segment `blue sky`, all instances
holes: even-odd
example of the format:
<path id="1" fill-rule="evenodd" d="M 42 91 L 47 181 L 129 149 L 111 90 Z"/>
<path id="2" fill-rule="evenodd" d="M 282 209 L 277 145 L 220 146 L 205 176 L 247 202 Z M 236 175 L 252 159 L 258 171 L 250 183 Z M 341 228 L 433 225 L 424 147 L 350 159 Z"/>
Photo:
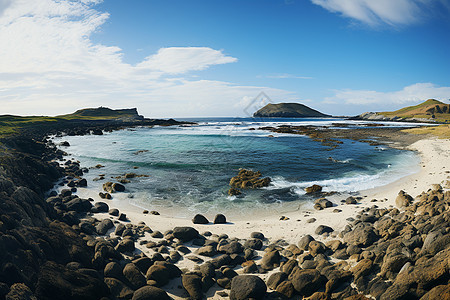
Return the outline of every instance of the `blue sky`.
<path id="1" fill-rule="evenodd" d="M 246 116 L 248 106 L 257 107 L 260 103 L 252 103 L 262 90 L 273 102 L 299 102 L 333 115 L 353 115 L 368 111 L 385 111 L 416 104 L 429 98 L 435 98 L 448 102 L 450 95 L 450 1 L 444 0 L 229 0 L 147 0 L 82 0 L 64 1 L 0 0 L 0 60 L 0 113 L 27 114 L 63 114 L 84 107 L 110 106 L 114 108 L 135 107 L 147 117 Z"/>

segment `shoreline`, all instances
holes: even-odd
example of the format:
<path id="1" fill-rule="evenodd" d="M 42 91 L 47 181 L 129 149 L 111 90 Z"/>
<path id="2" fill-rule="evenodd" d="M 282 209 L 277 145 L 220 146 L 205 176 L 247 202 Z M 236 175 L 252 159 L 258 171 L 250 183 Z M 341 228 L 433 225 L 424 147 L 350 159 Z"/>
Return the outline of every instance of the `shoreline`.
<path id="1" fill-rule="evenodd" d="M 355 196 L 361 198 L 357 204 L 346 204 L 339 201 L 346 199 L 341 195 L 334 195 L 326 198 L 333 202 L 333 207 L 317 210 L 313 209 L 312 204 L 307 208 L 269 216 L 254 219 L 242 220 L 227 219 L 228 224 L 193 224 L 191 220 L 183 218 L 177 218 L 160 215 L 143 214 L 141 208 L 137 207 L 131 208 L 132 204 L 113 206 L 118 208 L 121 213 L 125 213 L 131 224 L 147 224 L 154 231 L 169 234 L 176 227 L 188 226 L 196 229 L 200 234 L 218 236 L 225 235 L 232 241 L 239 241 L 244 244 L 254 232 L 262 233 L 265 237 L 263 249 L 272 245 L 279 245 L 283 248 L 287 246 L 291 247 L 307 235 L 311 236 L 317 241 L 327 245 L 336 240 L 343 240 L 342 234 L 351 222 L 361 216 L 364 212 L 374 208 L 391 210 L 397 207 L 395 201 L 399 191 L 403 190 L 415 198 L 423 191 L 430 191 L 435 184 L 443 184 L 445 191 L 450 189 L 450 161 L 450 140 L 441 140 L 434 138 L 425 138 L 411 144 L 407 149 L 417 151 L 421 159 L 419 172 L 402 178 L 386 185 L 371 189 L 358 192 Z M 136 245 L 137 251 L 146 256 L 153 257 L 160 251 L 155 248 L 148 248 L 146 243 L 152 241 L 158 243 L 160 239 L 154 237 L 150 234 L 146 234 L 143 238 L 137 240 Z M 169 296 L 176 300 L 186 299 L 186 294 L 178 287 L 184 284 L 179 279 L 174 279 L 163 287 Z M 206 298 L 216 300 L 224 299 L 223 288 L 215 285 L 205 293 Z M 185 258 L 176 263 L 179 269 L 192 271 L 198 268 L 198 263 Z M 317 234 L 316 230 L 320 224 L 331 227 L 334 231 L 329 234 Z M 277 269 L 256 275 L 267 282 Z M 260 257 L 254 261 L 260 263 L 267 253 L 268 248 L 263 251 L 256 251 Z M 351 268 L 356 268 L 359 259 L 353 260 L 351 256 L 347 262 Z M 193 244 L 185 244 L 194 254 L 200 247 Z M 112 217 L 107 213 L 99 213 L 94 215 L 99 219 Z M 203 262 L 214 261 L 209 257 L 200 256 Z M 236 273 L 241 275 L 245 269 L 237 267 Z M 287 220 L 279 220 L 282 215 Z M 336 209 L 342 212 L 332 212 Z M 316 222 L 309 222 L 314 218 Z M 115 234 L 110 232 L 112 238 Z M 379 201 L 372 202 L 375 198 Z"/>
<path id="2" fill-rule="evenodd" d="M 219 225 L 211 224 L 214 216 L 205 214 L 211 223 L 204 225 L 192 224 L 191 219 L 164 215 L 142 214 L 143 208 L 131 203 L 126 197 L 119 197 L 115 200 L 105 200 L 96 195 L 94 190 L 80 193 L 80 197 L 90 197 L 98 201 L 110 203 L 128 216 L 132 224 L 136 224 L 142 221 L 149 224 L 156 224 L 151 227 L 164 233 L 176 226 L 191 226 L 200 231 L 213 230 L 219 234 L 226 231 L 231 236 L 243 239 L 249 236 L 252 231 L 259 230 L 267 237 L 274 240 L 283 239 L 290 243 L 295 243 L 302 235 L 309 234 L 319 225 L 327 225 L 340 232 L 347 223 L 347 218 L 352 217 L 360 210 L 376 205 L 380 208 L 395 207 L 395 198 L 401 189 L 414 197 L 431 188 L 433 184 L 439 183 L 443 184 L 446 180 L 450 180 L 450 174 L 443 173 L 443 169 L 450 170 L 450 150 L 441 154 L 448 159 L 438 157 L 436 146 L 445 144 L 442 148 L 450 149 L 450 140 L 440 140 L 427 138 L 418 141 L 407 147 L 407 149 L 417 151 L 421 159 L 419 172 L 401 178 L 389 184 L 370 189 L 352 193 L 353 197 L 363 197 L 356 205 L 348 205 L 339 202 L 351 195 L 343 192 L 325 198 L 333 202 L 333 207 L 318 211 L 313 209 L 313 202 L 308 201 L 303 204 L 293 203 L 292 206 L 298 206 L 297 210 L 288 210 L 284 207 L 279 211 L 272 214 L 252 214 L 247 220 L 243 215 L 241 219 L 234 218 L 227 220 L 232 224 Z M 281 225 L 284 230 L 281 234 L 278 228 L 271 228 L 273 224 Z M 317 222 L 305 223 L 309 218 L 316 218 Z M 387 201 L 369 202 L 373 199 L 381 200 L 388 199 Z M 342 209 L 340 213 L 333 213 L 333 209 Z M 283 221 L 279 218 L 283 216 L 290 219 Z"/>
<path id="3" fill-rule="evenodd" d="M 230 218 L 226 224 L 197 225 L 186 219 L 177 219 L 143 213 L 139 208 L 122 207 L 120 211 L 111 211 L 119 199 L 96 201 L 80 197 L 87 182 L 83 175 L 87 171 L 76 162 L 67 159 L 66 154 L 46 138 L 17 137 L 8 141 L 10 151 L 2 156 L 0 187 L 10 206 L 3 207 L 0 229 L 8 239 L 16 241 L 15 246 L 6 249 L 7 253 L 16 253 L 17 249 L 30 249 L 42 237 L 49 241 L 45 249 L 52 248 L 55 252 L 44 252 L 44 260 L 35 258 L 32 273 L 34 277 L 8 278 L 0 273 L 0 286 L 11 292 L 23 289 L 44 299 L 53 299 L 61 281 L 51 279 L 61 277 L 68 284 L 61 288 L 75 292 L 73 299 L 95 299 L 103 297 L 130 299 L 142 292 L 167 294 L 174 299 L 194 298 L 223 299 L 233 294 L 233 282 L 259 281 L 257 292 L 272 299 L 299 298 L 313 294 L 321 299 L 346 299 L 351 296 L 362 300 L 366 294 L 379 299 L 417 299 L 448 283 L 449 273 L 450 249 L 446 241 L 450 240 L 449 229 L 450 185 L 448 181 L 450 171 L 449 160 L 450 139 L 440 140 L 407 135 L 402 142 L 421 140 L 410 146 L 421 153 L 423 167 L 420 172 L 379 188 L 360 192 L 357 204 L 341 204 L 342 194 L 328 197 L 336 205 L 319 211 L 308 209 L 283 213 L 283 219 L 277 214 L 259 219 L 236 221 Z M 407 207 L 395 208 L 398 187 L 412 193 L 422 190 L 426 192 L 415 199 L 406 197 Z M 62 178 L 64 189 L 45 197 L 44 192 L 51 187 L 51 179 Z M 2 258 L 21 276 L 23 262 L 7 255 Z M 391 141 L 403 136 L 400 130 L 382 130 L 381 140 L 391 133 Z M 305 289 L 303 276 L 312 276 L 313 286 Z M 78 285 L 68 273 L 83 281 L 84 290 L 76 290 Z M 402 272 L 409 272 L 407 289 L 401 289 L 405 277 Z M 15 239 L 18 230 L 24 231 L 26 236 Z M 65 251 L 62 257 L 52 255 L 57 251 Z M 358 133 L 353 131 L 348 138 L 353 139 Z M 383 198 L 376 202 L 371 201 L 374 196 Z M 415 288 L 423 282 L 426 288 Z M 379 131 L 364 130 L 366 134 Z M 398 256 L 401 262 L 393 264 Z M 437 236 L 436 242 L 428 240 Z M 272 282 L 278 276 L 281 281 Z"/>

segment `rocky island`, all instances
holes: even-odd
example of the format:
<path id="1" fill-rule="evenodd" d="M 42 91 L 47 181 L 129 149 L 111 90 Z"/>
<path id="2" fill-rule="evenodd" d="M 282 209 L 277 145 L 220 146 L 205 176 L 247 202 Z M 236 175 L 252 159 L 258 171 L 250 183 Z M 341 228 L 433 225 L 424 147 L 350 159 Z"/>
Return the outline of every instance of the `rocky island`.
<path id="1" fill-rule="evenodd" d="M 276 118 L 294 118 L 317 117 L 331 117 L 330 115 L 324 114 L 305 105 L 297 103 L 284 103 L 272 104 L 270 103 L 263 107 L 253 114 L 253 117 Z"/>

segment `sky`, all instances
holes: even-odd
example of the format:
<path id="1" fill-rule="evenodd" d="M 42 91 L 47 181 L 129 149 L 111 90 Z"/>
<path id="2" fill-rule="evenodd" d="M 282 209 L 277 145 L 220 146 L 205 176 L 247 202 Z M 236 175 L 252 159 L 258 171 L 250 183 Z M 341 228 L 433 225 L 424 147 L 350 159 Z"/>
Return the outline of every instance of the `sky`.
<path id="1" fill-rule="evenodd" d="M 162 0 L 0 0 L 0 114 L 33 115 L 54 115 L 70 113 L 81 108 L 104 106 L 114 108 L 138 108 L 139 113 L 149 118 L 188 117 L 247 117 L 266 103 L 295 102 L 304 104 L 327 114 L 338 115 L 355 115 L 368 111 L 388 111 L 415 104 L 433 98 L 448 103 L 450 98 L 450 0 Z"/>

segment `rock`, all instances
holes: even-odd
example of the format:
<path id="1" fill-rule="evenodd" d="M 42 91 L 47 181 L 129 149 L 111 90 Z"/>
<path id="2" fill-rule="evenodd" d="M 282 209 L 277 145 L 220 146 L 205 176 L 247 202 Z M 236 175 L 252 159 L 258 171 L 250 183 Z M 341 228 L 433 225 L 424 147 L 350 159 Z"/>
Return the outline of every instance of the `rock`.
<path id="1" fill-rule="evenodd" d="M 196 224 L 208 224 L 209 222 L 207 218 L 200 214 L 196 214 L 192 220 L 193 223 Z"/>
<path id="2" fill-rule="evenodd" d="M 263 299 L 266 293 L 267 288 L 266 285 L 262 279 L 256 276 L 250 275 L 240 275 L 235 277 L 234 277 L 231 283 L 230 300 L 238 300 L 253 299 L 257 300 L 259 299 Z"/>
<path id="3" fill-rule="evenodd" d="M 257 188 L 266 187 L 270 184 L 271 180 L 269 177 L 261 178 L 261 173 L 252 171 L 251 170 L 241 169 L 238 174 L 238 175 L 230 179 L 230 186 L 237 189 L 240 188 L 244 188 L 242 189 L 248 188 L 252 189 Z"/>
<path id="4" fill-rule="evenodd" d="M 315 231 L 316 234 L 321 235 L 325 233 L 329 233 L 334 231 L 331 227 L 324 225 L 319 225 Z"/>
<path id="5" fill-rule="evenodd" d="M 444 299 L 450 299 L 450 284 L 446 284 L 448 285 L 440 285 L 433 288 L 428 292 L 419 299 L 421 300 L 425 300 Z"/>
<path id="6" fill-rule="evenodd" d="M 225 278 L 220 278 L 216 280 L 217 285 L 225 289 L 230 289 L 231 287 L 231 279 L 229 278 L 223 277 Z"/>
<path id="7" fill-rule="evenodd" d="M 202 300 L 203 296 L 202 287 L 202 281 L 200 277 L 196 275 L 193 275 L 189 274 L 187 275 L 183 275 L 182 278 L 182 282 L 183 286 L 189 294 L 189 299 L 196 300 Z"/>
<path id="8" fill-rule="evenodd" d="M 259 239 L 249 239 L 244 243 L 244 247 L 256 250 L 261 250 L 261 249 L 263 245 L 262 241 Z"/>
<path id="9" fill-rule="evenodd" d="M 298 243 L 298 248 L 305 251 L 309 249 L 308 247 L 310 242 L 315 240 L 314 239 L 311 235 L 307 235 L 303 237 L 302 237 Z"/>
<path id="10" fill-rule="evenodd" d="M 345 201 L 345 202 L 347 205 L 352 204 L 357 204 L 357 200 L 353 197 L 352 196 L 348 197 Z"/>
<path id="11" fill-rule="evenodd" d="M 278 250 L 272 250 L 274 251 L 267 252 L 263 257 L 261 261 L 261 267 L 266 270 L 271 270 L 275 268 L 275 267 L 279 267 L 281 259 L 281 258 L 280 254 Z"/>
<path id="12" fill-rule="evenodd" d="M 135 245 L 134 241 L 128 238 L 124 239 L 116 245 L 115 249 L 120 252 L 122 253 L 127 252 L 133 252 L 135 249 Z"/>
<path id="13" fill-rule="evenodd" d="M 118 224 L 115 230 L 115 235 L 119 236 L 123 236 L 122 235 L 125 230 L 126 229 L 127 229 L 125 225 L 123 224 Z"/>
<path id="14" fill-rule="evenodd" d="M 386 255 L 384 256 L 380 274 L 383 277 L 393 280 L 403 266 L 410 260 L 408 256 L 405 255 L 406 248 L 396 244 L 390 244 L 386 251 Z"/>
<path id="15" fill-rule="evenodd" d="M 228 191 L 227 194 L 231 196 L 237 196 L 242 194 L 243 193 L 239 190 L 235 188 L 231 187 Z"/>
<path id="16" fill-rule="evenodd" d="M 316 218 L 311 218 L 306 221 L 308 223 L 314 223 L 316 220 Z"/>
<path id="17" fill-rule="evenodd" d="M 231 259 L 230 255 L 226 254 L 224 254 L 215 258 L 210 261 L 214 266 L 216 269 L 221 267 L 222 266 L 226 265 L 230 263 L 232 259 Z"/>
<path id="18" fill-rule="evenodd" d="M 89 212 L 91 210 L 92 206 L 91 202 L 88 200 L 86 199 L 76 198 L 67 202 L 66 205 L 68 211 L 75 211 L 79 213 L 85 212 Z"/>
<path id="19" fill-rule="evenodd" d="M 132 296 L 134 292 L 132 289 L 125 284 L 119 280 L 115 278 L 104 278 L 104 282 L 108 287 L 113 297 L 117 299 L 131 299 Z"/>
<path id="20" fill-rule="evenodd" d="M 199 269 L 203 277 L 215 277 L 215 269 L 212 263 L 207 262 L 203 264 L 199 267 Z"/>
<path id="21" fill-rule="evenodd" d="M 315 185 L 313 185 L 309 187 L 305 188 L 305 192 L 308 194 L 321 192 L 322 190 L 322 186 L 314 184 Z"/>
<path id="22" fill-rule="evenodd" d="M 263 233 L 259 232 L 252 232 L 250 235 L 251 238 L 255 238 L 257 239 L 264 240 L 265 238 Z"/>
<path id="23" fill-rule="evenodd" d="M 413 198 L 402 190 L 401 190 L 398 195 L 395 201 L 397 207 L 400 208 L 408 207 L 412 202 L 413 200 Z"/>
<path id="24" fill-rule="evenodd" d="M 123 274 L 130 284 L 132 288 L 137 289 L 145 285 L 146 285 L 146 280 L 134 263 L 128 263 L 123 269 Z"/>
<path id="25" fill-rule="evenodd" d="M 211 245 L 207 245 L 207 246 L 202 247 L 197 250 L 196 253 L 196 254 L 209 257 L 215 256 L 217 253 L 216 249 L 215 247 Z"/>
<path id="26" fill-rule="evenodd" d="M 323 209 L 334 206 L 333 205 L 332 202 L 328 200 L 325 198 L 320 198 L 316 200 L 315 199 L 314 208 L 321 210 L 322 209 Z"/>
<path id="27" fill-rule="evenodd" d="M 272 274 L 271 274 L 267 281 L 267 285 L 270 289 L 275 290 L 280 283 L 286 280 L 288 276 L 286 273 L 282 272 L 276 272 Z"/>
<path id="28" fill-rule="evenodd" d="M 81 187 L 87 187 L 87 180 L 84 178 L 81 179 L 77 181 L 76 182 L 76 186 Z"/>
<path id="29" fill-rule="evenodd" d="M 188 242 L 198 237 L 199 236 L 199 232 L 194 228 L 190 227 L 175 227 L 173 230 L 173 236 L 183 242 Z"/>
<path id="30" fill-rule="evenodd" d="M 230 242 L 230 243 L 222 245 L 218 247 L 218 251 L 221 252 L 228 254 L 238 254 L 242 253 L 244 249 L 242 245 L 239 242 L 235 241 Z"/>
<path id="31" fill-rule="evenodd" d="M 3 299 L 10 300 L 37 300 L 37 299 L 33 294 L 29 287 L 22 283 L 13 283 L 15 284 L 11 285 L 10 289 L 6 296 L 7 297 Z"/>
<path id="32" fill-rule="evenodd" d="M 155 281 L 157 286 L 162 286 L 168 283 L 170 279 L 169 269 L 164 266 L 158 265 L 152 265 L 148 270 L 146 274 L 146 279 L 149 280 L 153 280 Z"/>
<path id="33" fill-rule="evenodd" d="M 97 210 L 97 211 L 101 213 L 102 212 L 107 212 L 109 211 L 109 207 L 106 203 L 102 202 L 96 202 L 94 205 L 94 206 Z"/>
<path id="34" fill-rule="evenodd" d="M 289 280 L 291 281 L 293 286 L 297 293 L 301 296 L 309 296 L 315 292 L 319 289 L 324 285 L 326 280 L 324 276 L 322 276 L 318 270 L 314 269 L 310 269 L 304 270 L 297 268 L 296 267 L 289 276 Z"/>
<path id="35" fill-rule="evenodd" d="M 104 277 L 106 277 L 115 278 L 120 280 L 123 277 L 122 268 L 117 262 L 110 262 L 105 266 L 104 271 Z"/>
<path id="36" fill-rule="evenodd" d="M 214 219 L 214 224 L 225 224 L 227 223 L 226 218 L 223 214 L 217 214 Z"/>
<path id="37" fill-rule="evenodd" d="M 363 259 L 355 266 L 350 270 L 353 273 L 354 277 L 355 278 L 356 278 L 368 275 L 373 265 L 373 262 L 369 259 Z"/>
<path id="38" fill-rule="evenodd" d="M 113 228 L 114 224 L 113 223 L 110 219 L 103 219 L 100 223 L 96 225 L 96 230 L 99 235 L 105 235 L 109 229 Z"/>
<path id="39" fill-rule="evenodd" d="M 344 235 L 344 242 L 348 243 L 349 244 L 353 244 L 358 246 L 367 247 L 371 245 L 379 238 L 377 234 L 375 232 L 373 226 L 369 223 L 361 222 L 357 224 L 353 230 L 349 232 Z"/>
<path id="40" fill-rule="evenodd" d="M 80 229 L 82 232 L 87 234 L 90 235 L 94 234 L 94 233 L 96 230 L 96 228 L 91 224 L 86 221 L 84 221 L 79 224 Z"/>
<path id="41" fill-rule="evenodd" d="M 165 291 L 157 287 L 151 286 L 145 286 L 135 291 L 133 295 L 132 300 L 171 300 L 171 299 Z"/>
<path id="42" fill-rule="evenodd" d="M 450 245 L 450 234 L 448 234 L 448 233 L 444 235 L 441 231 L 432 231 L 434 232 L 429 232 L 423 243 L 421 254 L 427 254 L 434 255 L 436 254 Z"/>
<path id="43" fill-rule="evenodd" d="M 292 298 L 295 292 L 295 290 L 292 283 L 289 281 L 283 281 L 277 286 L 276 291 L 284 296 L 289 299 Z"/>
<path id="44" fill-rule="evenodd" d="M 118 220 L 123 221 L 128 221 L 127 217 L 125 213 L 120 213 L 119 218 L 118 216 Z"/>
<path id="45" fill-rule="evenodd" d="M 123 184 L 117 183 L 107 182 L 103 184 L 103 190 L 109 193 L 119 192 L 123 192 L 125 191 L 125 187 Z"/>
<path id="46" fill-rule="evenodd" d="M 169 276 L 170 278 L 174 278 L 179 277 L 182 273 L 182 271 L 175 265 L 169 262 L 165 261 L 155 261 L 154 265 L 166 267 L 169 272 Z"/>
<path id="47" fill-rule="evenodd" d="M 109 294 L 108 288 L 105 283 L 97 278 L 81 273 L 77 271 L 69 270 L 63 266 L 50 261 L 45 263 L 41 266 L 36 287 L 34 293 L 37 299 L 63 299 L 74 300 L 78 299 L 82 300 L 99 299 Z"/>
<path id="48" fill-rule="evenodd" d="M 316 241 L 311 241 L 308 246 L 309 251 L 311 255 L 315 257 L 316 256 L 319 254 L 323 253 L 326 251 L 326 247 L 322 242 Z"/>

